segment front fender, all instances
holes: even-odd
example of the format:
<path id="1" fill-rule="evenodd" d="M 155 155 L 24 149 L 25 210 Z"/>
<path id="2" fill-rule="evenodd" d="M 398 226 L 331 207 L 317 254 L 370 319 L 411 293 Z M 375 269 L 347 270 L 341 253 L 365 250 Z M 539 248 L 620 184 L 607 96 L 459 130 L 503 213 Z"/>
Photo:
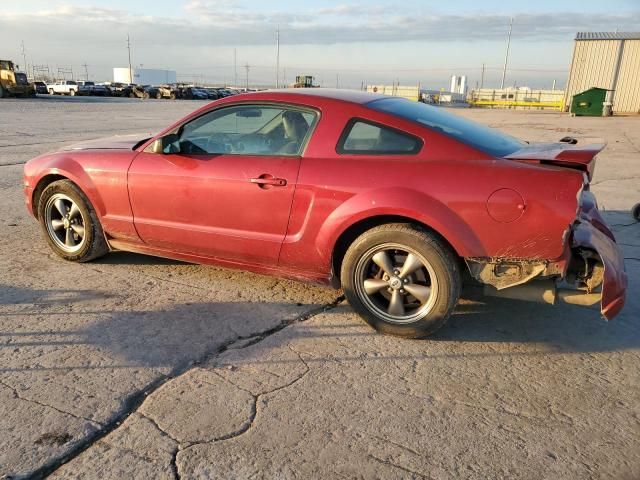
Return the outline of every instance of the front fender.
<path id="1" fill-rule="evenodd" d="M 94 182 L 84 169 L 80 163 L 68 156 L 52 156 L 36 158 L 25 165 L 25 178 L 32 187 L 32 195 L 39 191 L 38 187 L 44 178 L 49 175 L 58 175 L 67 178 L 76 184 L 85 194 L 93 206 L 100 217 L 104 216 L 106 211 L 104 202 Z M 33 196 L 31 199 L 32 209 L 37 209 Z M 31 172 L 36 172 L 32 177 Z"/>
<path id="2" fill-rule="evenodd" d="M 434 230 L 449 242 L 458 255 L 464 257 L 473 256 L 478 252 L 484 252 L 485 248 L 478 237 L 469 226 L 452 208 L 430 196 L 421 192 L 404 188 L 397 188 L 379 189 L 365 192 L 355 195 L 343 203 L 328 216 L 319 230 L 315 243 L 316 248 L 323 258 L 331 257 L 335 244 L 343 233 L 354 224 L 372 217 L 389 215 L 406 217 L 426 225 Z"/>

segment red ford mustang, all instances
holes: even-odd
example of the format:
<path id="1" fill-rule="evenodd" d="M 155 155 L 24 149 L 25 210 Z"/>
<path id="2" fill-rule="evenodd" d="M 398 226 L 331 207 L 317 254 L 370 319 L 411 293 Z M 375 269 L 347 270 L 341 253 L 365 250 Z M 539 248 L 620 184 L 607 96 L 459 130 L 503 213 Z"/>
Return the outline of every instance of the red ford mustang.
<path id="1" fill-rule="evenodd" d="M 67 260 L 85 262 L 115 250 L 124 250 L 201 263 L 209 263 L 342 287 L 352 307 L 376 330 L 408 337 L 426 336 L 441 327 L 455 307 L 465 274 L 484 284 L 487 294 L 551 302 L 559 300 L 582 305 L 600 303 L 602 314 L 609 320 L 623 308 L 627 281 L 622 257 L 613 235 L 600 216 L 589 186 L 600 145 L 578 146 L 573 139 L 549 144 L 528 144 L 435 107 L 380 95 L 320 89 L 295 89 L 246 94 L 213 102 L 151 138 L 120 137 L 91 141 L 33 159 L 25 165 L 24 188 L 28 209 L 39 221 L 52 250 Z M 562 279 L 568 288 L 555 287 Z"/>

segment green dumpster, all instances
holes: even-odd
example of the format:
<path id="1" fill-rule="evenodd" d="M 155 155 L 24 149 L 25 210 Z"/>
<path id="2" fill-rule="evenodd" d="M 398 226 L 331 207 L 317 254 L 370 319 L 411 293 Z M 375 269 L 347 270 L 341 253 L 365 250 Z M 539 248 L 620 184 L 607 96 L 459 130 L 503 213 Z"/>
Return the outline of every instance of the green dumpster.
<path id="1" fill-rule="evenodd" d="M 606 89 L 594 87 L 573 96 L 571 107 L 571 113 L 577 116 L 602 116 L 603 114 L 604 104 L 608 90 Z"/>

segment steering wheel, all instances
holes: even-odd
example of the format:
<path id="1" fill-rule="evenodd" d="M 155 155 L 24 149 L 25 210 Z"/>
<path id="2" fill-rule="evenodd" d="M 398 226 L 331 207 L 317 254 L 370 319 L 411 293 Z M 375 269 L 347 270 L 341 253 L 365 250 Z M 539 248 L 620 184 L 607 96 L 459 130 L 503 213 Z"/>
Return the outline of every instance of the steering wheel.
<path id="1" fill-rule="evenodd" d="M 235 146 L 231 137 L 226 134 L 217 134 L 207 139 L 207 151 L 213 153 L 230 153 L 236 150 Z"/>

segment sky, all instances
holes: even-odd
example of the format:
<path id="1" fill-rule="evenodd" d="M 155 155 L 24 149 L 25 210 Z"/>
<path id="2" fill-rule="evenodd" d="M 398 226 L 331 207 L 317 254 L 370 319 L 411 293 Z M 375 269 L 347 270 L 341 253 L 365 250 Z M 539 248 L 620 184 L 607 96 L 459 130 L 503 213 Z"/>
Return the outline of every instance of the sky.
<path id="1" fill-rule="evenodd" d="M 514 18 L 506 84 L 550 89 L 555 79 L 560 89 L 566 82 L 576 31 L 640 31 L 640 0 L 577 1 L 571 0 L 502 1 L 488 0 L 423 1 L 408 0 L 398 3 L 374 0 L 360 1 L 275 0 L 271 1 L 199 0 L 63 0 L 1 0 L 4 5 L 0 11 L 0 56 L 24 65 L 22 50 L 23 41 L 27 65 L 46 65 L 53 74 L 60 69 L 72 69 L 75 77 L 101 81 L 112 80 L 112 68 L 128 66 L 127 34 L 130 38 L 132 65 L 148 68 L 169 68 L 177 71 L 179 80 L 244 85 L 248 74 L 250 85 L 272 86 L 276 81 L 276 30 L 280 30 L 280 82 L 292 83 L 296 74 L 314 75 L 321 86 L 358 88 L 363 84 L 420 84 L 427 88 L 439 89 L 448 86 L 451 75 L 467 75 L 470 88 L 481 82 L 484 67 L 484 87 L 499 87 L 504 61 L 510 17 Z"/>

